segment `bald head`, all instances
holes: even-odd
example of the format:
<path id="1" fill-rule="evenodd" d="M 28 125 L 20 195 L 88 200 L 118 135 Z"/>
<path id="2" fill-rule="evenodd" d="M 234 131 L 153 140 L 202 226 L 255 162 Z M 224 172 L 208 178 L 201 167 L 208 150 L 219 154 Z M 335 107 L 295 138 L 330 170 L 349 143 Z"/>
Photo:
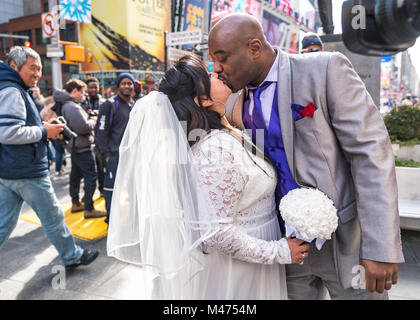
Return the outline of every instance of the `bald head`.
<path id="1" fill-rule="evenodd" d="M 262 27 L 258 20 L 252 16 L 248 14 L 244 13 L 235 13 L 227 16 L 220 20 L 210 31 L 209 38 L 222 36 L 231 40 L 234 39 L 239 39 L 246 42 L 250 39 L 259 39 L 260 41 L 265 43 L 266 41 Z"/>
<path id="2" fill-rule="evenodd" d="M 276 53 L 267 41 L 264 35 L 263 29 L 258 20 L 249 14 L 241 13 L 235 13 L 227 16 L 220 20 L 210 31 L 208 41 L 210 54 L 214 62 L 214 70 L 225 83 L 234 92 L 236 92 L 248 84 L 257 85 L 264 79 L 276 57 Z"/>

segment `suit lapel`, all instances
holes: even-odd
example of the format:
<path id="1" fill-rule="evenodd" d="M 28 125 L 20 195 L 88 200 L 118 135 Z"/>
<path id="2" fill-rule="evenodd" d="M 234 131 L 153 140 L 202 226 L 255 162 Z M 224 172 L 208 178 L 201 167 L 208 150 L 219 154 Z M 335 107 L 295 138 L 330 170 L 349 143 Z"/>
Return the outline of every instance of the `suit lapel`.
<path id="1" fill-rule="evenodd" d="M 291 108 L 292 97 L 291 76 L 290 64 L 288 55 L 280 50 L 279 51 L 280 57 L 279 61 L 278 84 L 278 107 L 281 130 L 284 146 L 289 167 L 296 180 L 294 161 L 294 143 L 293 139 L 294 131 L 294 123 Z"/>

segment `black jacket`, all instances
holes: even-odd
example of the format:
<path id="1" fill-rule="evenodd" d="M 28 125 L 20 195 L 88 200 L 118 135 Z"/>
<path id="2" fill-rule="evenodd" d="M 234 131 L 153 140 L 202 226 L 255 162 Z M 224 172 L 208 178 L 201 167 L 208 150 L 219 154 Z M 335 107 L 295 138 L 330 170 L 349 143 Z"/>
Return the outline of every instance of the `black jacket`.
<path id="1" fill-rule="evenodd" d="M 113 104 L 111 99 L 103 103 L 99 108 L 98 118 L 95 129 L 95 137 L 96 145 L 101 153 L 105 158 L 113 154 L 118 154 L 119 147 L 125 130 L 129 119 L 129 114 L 135 102 L 132 99 L 129 105 L 117 95 L 113 98 L 115 102 Z"/>

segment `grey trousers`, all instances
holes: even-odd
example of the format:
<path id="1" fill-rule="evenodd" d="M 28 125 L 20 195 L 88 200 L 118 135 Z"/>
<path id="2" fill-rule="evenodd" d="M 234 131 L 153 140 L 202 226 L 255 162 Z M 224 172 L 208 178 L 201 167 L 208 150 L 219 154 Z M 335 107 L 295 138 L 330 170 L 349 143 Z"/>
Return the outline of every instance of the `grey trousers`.
<path id="1" fill-rule="evenodd" d="M 361 289 L 343 288 L 339 282 L 335 271 L 334 262 L 331 252 L 330 241 L 326 241 L 321 250 L 316 249 L 314 242 L 310 244 L 309 254 L 302 265 L 298 264 L 286 265 L 287 283 L 288 296 L 290 300 L 321 300 L 329 298 L 333 300 L 388 300 L 388 294 L 386 290 L 383 294 L 374 293 Z"/>

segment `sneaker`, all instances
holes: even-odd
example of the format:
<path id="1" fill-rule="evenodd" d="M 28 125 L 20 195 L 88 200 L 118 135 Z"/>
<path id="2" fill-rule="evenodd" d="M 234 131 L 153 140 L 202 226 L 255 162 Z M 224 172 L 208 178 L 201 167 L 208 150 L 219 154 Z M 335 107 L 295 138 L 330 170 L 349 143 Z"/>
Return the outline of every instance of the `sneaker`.
<path id="1" fill-rule="evenodd" d="M 81 265 L 88 265 L 94 261 L 98 256 L 99 255 L 99 251 L 98 250 L 90 249 L 84 249 L 83 253 L 80 259 L 73 264 L 71 265 L 66 266 L 66 268 L 75 268 Z"/>
<path id="2" fill-rule="evenodd" d="M 104 211 L 102 211 L 94 209 L 90 211 L 86 210 L 84 212 L 84 217 L 85 219 L 94 218 L 102 217 L 106 216 L 106 212 Z"/>
<path id="3" fill-rule="evenodd" d="M 64 176 L 66 175 L 63 169 L 58 172 L 55 172 L 54 176 L 54 180 L 59 180 L 67 178 Z"/>
<path id="4" fill-rule="evenodd" d="M 84 210 L 84 203 L 82 202 L 72 203 L 71 213 L 74 213 Z"/>

